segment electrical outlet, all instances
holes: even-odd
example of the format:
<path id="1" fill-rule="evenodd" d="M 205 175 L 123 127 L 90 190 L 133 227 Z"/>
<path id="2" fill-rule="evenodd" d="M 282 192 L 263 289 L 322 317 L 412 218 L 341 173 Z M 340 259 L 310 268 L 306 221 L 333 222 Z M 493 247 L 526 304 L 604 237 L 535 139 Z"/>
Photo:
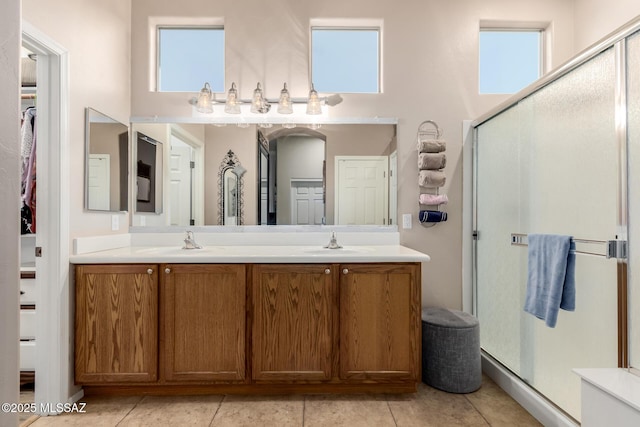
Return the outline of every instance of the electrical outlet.
<path id="1" fill-rule="evenodd" d="M 140 224 L 138 225 L 142 226 L 145 226 L 146 224 L 146 216 L 144 215 L 140 215 L 139 218 Z"/>
<path id="2" fill-rule="evenodd" d="M 410 214 L 404 214 L 402 215 L 403 225 L 403 229 L 411 229 L 412 227 L 412 215 Z"/>
<path id="3" fill-rule="evenodd" d="M 119 216 L 117 215 L 112 215 L 111 218 L 111 227 L 112 231 L 116 231 L 119 230 Z"/>

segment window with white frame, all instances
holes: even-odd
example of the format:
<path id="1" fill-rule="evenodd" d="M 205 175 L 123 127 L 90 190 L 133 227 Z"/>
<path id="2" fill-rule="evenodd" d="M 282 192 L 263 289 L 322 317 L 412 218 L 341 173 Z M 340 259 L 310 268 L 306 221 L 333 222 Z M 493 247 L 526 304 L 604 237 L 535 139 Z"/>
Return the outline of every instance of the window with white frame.
<path id="1" fill-rule="evenodd" d="M 170 26 L 158 26 L 157 31 L 157 90 L 161 92 L 199 92 L 204 82 L 209 82 L 212 92 L 224 92 L 224 27 Z"/>
<path id="2" fill-rule="evenodd" d="M 484 94 L 508 94 L 515 93 L 532 83 L 542 75 L 543 65 L 543 29 L 523 29 L 515 28 L 503 29 L 481 28 L 479 35 L 479 93 Z"/>
<path id="3" fill-rule="evenodd" d="M 381 28 L 371 27 L 311 27 L 311 79 L 317 92 L 334 93 L 381 93 L 381 54 Z"/>

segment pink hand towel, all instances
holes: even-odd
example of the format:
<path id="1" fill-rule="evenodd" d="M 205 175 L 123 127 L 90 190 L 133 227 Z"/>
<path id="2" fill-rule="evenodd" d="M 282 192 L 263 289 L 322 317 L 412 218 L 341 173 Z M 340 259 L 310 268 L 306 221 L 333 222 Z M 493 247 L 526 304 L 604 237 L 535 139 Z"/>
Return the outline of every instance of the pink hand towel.
<path id="1" fill-rule="evenodd" d="M 420 204 L 429 205 L 433 205 L 448 204 L 448 198 L 446 194 L 439 195 L 431 194 L 420 194 L 419 201 Z"/>

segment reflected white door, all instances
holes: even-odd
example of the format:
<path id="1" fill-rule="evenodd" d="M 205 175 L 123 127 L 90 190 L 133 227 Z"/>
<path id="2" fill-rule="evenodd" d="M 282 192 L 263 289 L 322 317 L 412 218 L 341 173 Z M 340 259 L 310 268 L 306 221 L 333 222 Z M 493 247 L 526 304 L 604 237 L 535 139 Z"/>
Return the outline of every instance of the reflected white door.
<path id="1" fill-rule="evenodd" d="M 169 193 L 170 201 L 170 225 L 187 226 L 191 224 L 191 147 L 172 137 L 170 160 L 169 164 L 170 176 L 170 189 Z"/>
<path id="2" fill-rule="evenodd" d="M 389 219 L 388 224 L 391 225 L 397 224 L 397 174 L 397 151 L 394 151 L 389 157 Z"/>
<path id="3" fill-rule="evenodd" d="M 324 211 L 324 206 L 322 181 L 308 181 L 291 181 L 291 224 L 296 225 L 320 225 L 323 223 Z"/>
<path id="4" fill-rule="evenodd" d="M 89 154 L 88 204 L 88 208 L 92 210 L 110 210 L 110 154 Z"/>
<path id="5" fill-rule="evenodd" d="M 387 216 L 388 172 L 388 158 L 384 156 L 336 156 L 336 202 L 335 223 L 342 225 L 386 225 L 388 221 Z"/>

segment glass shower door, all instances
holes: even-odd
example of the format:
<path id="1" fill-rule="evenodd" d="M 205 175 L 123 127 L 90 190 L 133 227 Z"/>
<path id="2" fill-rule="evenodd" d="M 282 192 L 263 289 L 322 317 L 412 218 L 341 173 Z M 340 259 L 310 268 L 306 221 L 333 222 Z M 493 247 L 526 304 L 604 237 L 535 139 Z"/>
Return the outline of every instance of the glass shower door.
<path id="1" fill-rule="evenodd" d="M 574 418 L 580 420 L 580 379 L 571 369 L 583 367 L 616 367 L 618 362 L 617 344 L 617 261 L 594 255 L 576 254 L 576 310 L 572 312 L 560 311 L 556 328 L 548 328 L 542 321 L 523 311 L 527 279 L 527 248 L 511 244 L 511 233 L 571 234 L 575 239 L 614 240 L 617 226 L 617 207 L 618 152 L 615 128 L 615 61 L 613 49 L 609 49 L 581 66 L 532 94 L 514 106 L 477 127 L 475 172 L 476 206 L 476 275 L 477 315 L 480 321 L 482 348 Z M 578 245 L 577 250 L 605 254 L 605 245 Z"/>
<path id="2" fill-rule="evenodd" d="M 628 37 L 627 48 L 627 85 L 628 161 L 628 204 L 629 214 L 628 218 L 629 244 L 628 272 L 629 294 L 629 364 L 636 372 L 640 372 L 640 32 Z"/>

